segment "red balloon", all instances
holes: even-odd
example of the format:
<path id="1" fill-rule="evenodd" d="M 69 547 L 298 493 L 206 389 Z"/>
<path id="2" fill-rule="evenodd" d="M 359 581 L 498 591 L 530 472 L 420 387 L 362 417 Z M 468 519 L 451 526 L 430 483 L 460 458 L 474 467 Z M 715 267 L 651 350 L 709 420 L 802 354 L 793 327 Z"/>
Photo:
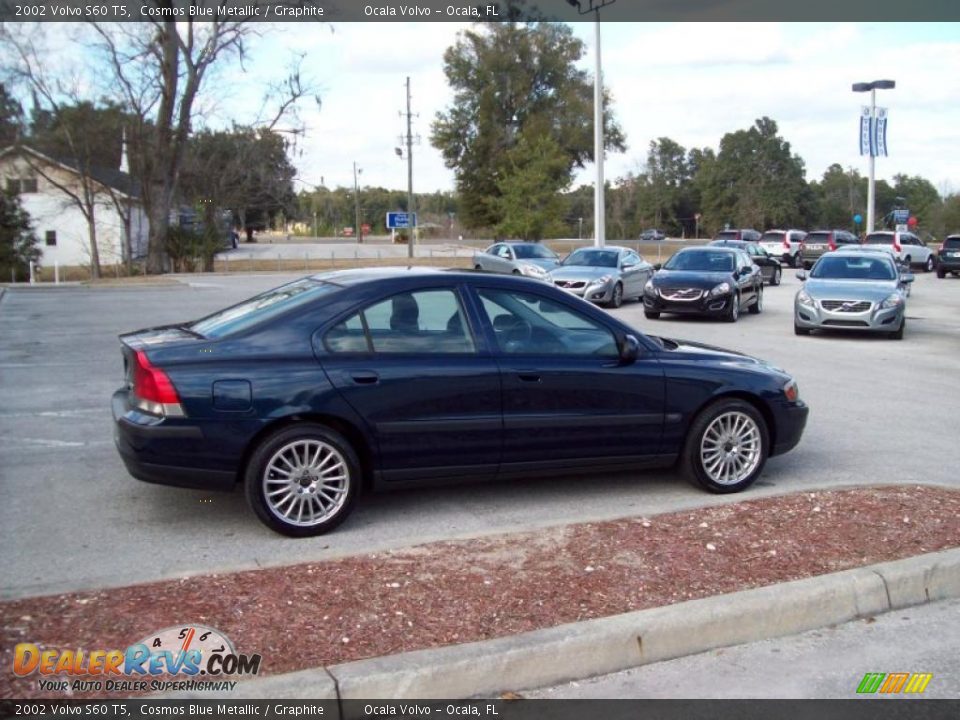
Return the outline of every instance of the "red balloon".
<path id="1" fill-rule="evenodd" d="M 915 216 L 911 216 L 908 220 L 908 226 L 912 228 L 913 227 L 914 227 L 918 224 L 918 220 Z"/>

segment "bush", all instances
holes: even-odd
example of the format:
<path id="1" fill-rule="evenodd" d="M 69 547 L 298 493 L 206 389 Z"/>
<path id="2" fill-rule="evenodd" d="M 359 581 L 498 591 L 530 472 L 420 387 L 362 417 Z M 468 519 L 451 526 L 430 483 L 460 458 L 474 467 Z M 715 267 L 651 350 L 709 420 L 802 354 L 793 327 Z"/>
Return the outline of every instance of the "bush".
<path id="1" fill-rule="evenodd" d="M 224 248 L 224 242 L 219 231 L 215 228 L 204 229 L 199 231 L 178 226 L 169 228 L 167 238 L 166 249 L 174 272 L 213 272 L 213 263 L 215 254 Z"/>
<path id="2" fill-rule="evenodd" d="M 38 245 L 38 240 L 31 228 L 29 215 L 23 210 L 17 195 L 0 192 L 0 281 L 6 282 L 8 277 L 14 281 L 29 279 L 29 265 L 32 260 L 38 266 L 42 252 Z"/>

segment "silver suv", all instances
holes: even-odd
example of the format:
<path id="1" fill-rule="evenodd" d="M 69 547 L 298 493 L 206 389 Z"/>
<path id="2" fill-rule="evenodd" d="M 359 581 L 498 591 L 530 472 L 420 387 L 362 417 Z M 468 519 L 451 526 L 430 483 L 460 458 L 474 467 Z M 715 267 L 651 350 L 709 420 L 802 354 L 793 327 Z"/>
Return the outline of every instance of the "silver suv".
<path id="1" fill-rule="evenodd" d="M 780 259 L 792 267 L 798 267 L 800 260 L 800 254 L 802 243 L 807 233 L 799 229 L 779 230 L 775 229 L 764 232 L 759 241 L 759 245 L 769 254 Z"/>
<path id="2" fill-rule="evenodd" d="M 927 272 L 931 272 L 935 269 L 936 259 L 934 251 L 922 242 L 918 236 L 910 232 L 876 231 L 866 236 L 864 245 L 882 245 L 893 249 L 898 261 L 907 266 L 914 266 L 921 267 Z"/>

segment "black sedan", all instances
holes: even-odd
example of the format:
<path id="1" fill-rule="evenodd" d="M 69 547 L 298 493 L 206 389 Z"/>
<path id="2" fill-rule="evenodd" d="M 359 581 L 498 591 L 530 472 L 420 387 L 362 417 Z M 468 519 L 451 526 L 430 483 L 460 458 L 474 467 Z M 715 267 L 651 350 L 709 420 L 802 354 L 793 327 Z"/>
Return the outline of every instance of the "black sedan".
<path id="1" fill-rule="evenodd" d="M 808 412 L 790 375 L 757 359 L 718 348 L 647 336 L 586 302 L 541 282 L 518 277 L 420 269 L 383 268 L 332 272 L 300 279 L 197 321 L 121 335 L 126 382 L 113 396 L 116 446 L 131 475 L 144 481 L 212 490 L 243 486 L 252 511 L 270 528 L 290 536 L 311 536 L 330 530 L 345 520 L 364 490 L 436 481 L 506 477 L 534 473 L 609 472 L 628 468 L 679 465 L 684 474 L 709 491 L 725 493 L 746 489 L 758 478 L 768 457 L 789 451 L 800 441 Z"/>
<path id="2" fill-rule="evenodd" d="M 748 254 L 756 265 L 760 268 L 765 282 L 769 285 L 776 286 L 780 285 L 782 274 L 782 266 L 780 260 L 770 254 L 758 243 L 739 240 L 714 240 L 709 244 L 712 246 L 736 248 L 742 250 Z"/>
<path id="3" fill-rule="evenodd" d="M 736 322 L 743 308 L 756 315 L 763 310 L 763 281 L 760 269 L 745 252 L 732 248 L 709 246 L 685 248 L 673 255 L 655 274 L 645 287 L 643 300 L 645 316 L 649 319 L 658 319 L 662 313 L 699 315 L 719 317 L 729 322 Z"/>

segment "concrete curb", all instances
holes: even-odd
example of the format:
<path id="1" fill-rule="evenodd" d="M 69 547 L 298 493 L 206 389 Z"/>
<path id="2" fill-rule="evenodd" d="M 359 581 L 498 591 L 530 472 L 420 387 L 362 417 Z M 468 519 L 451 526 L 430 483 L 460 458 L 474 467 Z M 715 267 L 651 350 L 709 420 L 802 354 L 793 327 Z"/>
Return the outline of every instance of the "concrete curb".
<path id="1" fill-rule="evenodd" d="M 960 547 L 892 562 L 609 617 L 565 625 L 492 640 L 398 654 L 242 682 L 228 698 L 304 697 L 334 699 L 453 699 L 496 694 L 506 690 L 523 690 L 604 674 L 726 646 L 791 635 L 918 604 L 960 597 Z"/>

